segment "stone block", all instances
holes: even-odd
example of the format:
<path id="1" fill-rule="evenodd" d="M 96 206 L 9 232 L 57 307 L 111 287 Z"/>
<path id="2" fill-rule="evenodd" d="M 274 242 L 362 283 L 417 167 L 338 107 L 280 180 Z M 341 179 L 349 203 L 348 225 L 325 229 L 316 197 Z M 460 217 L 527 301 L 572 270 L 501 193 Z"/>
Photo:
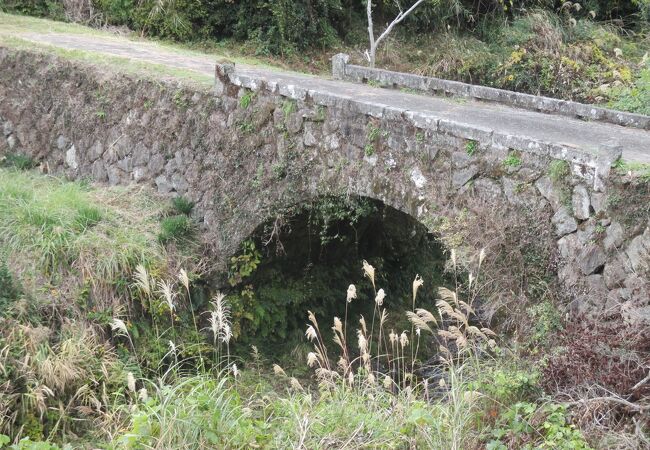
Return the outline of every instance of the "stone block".
<path id="1" fill-rule="evenodd" d="M 558 237 L 564 236 L 577 230 L 577 223 L 574 217 L 570 213 L 566 207 L 562 205 L 558 209 L 551 219 L 552 224 L 555 226 L 555 232 Z"/>
<path id="2" fill-rule="evenodd" d="M 584 275 L 590 275 L 603 267 L 606 261 L 606 256 L 601 247 L 596 244 L 590 244 L 583 249 L 578 257 L 578 264 L 581 270 Z"/>
<path id="3" fill-rule="evenodd" d="M 584 220 L 590 218 L 590 207 L 591 205 L 589 193 L 584 185 L 578 185 L 573 189 L 572 202 L 574 216 L 578 219 Z"/>

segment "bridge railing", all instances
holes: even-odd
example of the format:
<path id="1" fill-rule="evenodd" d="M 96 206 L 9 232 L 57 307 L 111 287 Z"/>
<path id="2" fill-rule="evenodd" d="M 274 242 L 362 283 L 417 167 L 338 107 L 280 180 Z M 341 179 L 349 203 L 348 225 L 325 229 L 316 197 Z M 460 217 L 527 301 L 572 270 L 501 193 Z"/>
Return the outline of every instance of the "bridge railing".
<path id="1" fill-rule="evenodd" d="M 528 94 L 431 77 L 372 68 L 349 64 L 349 55 L 341 53 L 332 57 L 332 74 L 335 79 L 366 83 L 370 82 L 377 83 L 382 87 L 409 89 L 434 95 L 442 95 L 463 97 L 486 102 L 504 104 L 510 106 L 543 113 L 567 116 L 584 120 L 603 122 L 639 129 L 650 130 L 650 116 L 619 111 L 581 103 Z"/>

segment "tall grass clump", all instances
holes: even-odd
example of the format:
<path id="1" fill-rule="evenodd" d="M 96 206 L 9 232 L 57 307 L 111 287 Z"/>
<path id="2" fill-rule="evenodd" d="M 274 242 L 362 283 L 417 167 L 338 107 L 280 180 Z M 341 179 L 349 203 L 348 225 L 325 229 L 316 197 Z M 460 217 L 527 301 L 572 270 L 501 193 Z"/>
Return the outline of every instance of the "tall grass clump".
<path id="1" fill-rule="evenodd" d="M 156 240 L 157 218 L 163 211 L 163 206 L 140 188 L 114 188 L 94 189 L 80 182 L 70 182 L 29 172 L 0 169 L 0 242 L 8 254 L 9 261 L 18 266 L 32 260 L 31 266 L 23 269 L 42 273 L 49 277 L 59 277 L 64 274 L 73 272 L 78 273 L 99 292 L 118 282 L 133 271 L 137 264 L 144 262 L 152 266 L 163 265 L 166 257 L 163 250 Z"/>

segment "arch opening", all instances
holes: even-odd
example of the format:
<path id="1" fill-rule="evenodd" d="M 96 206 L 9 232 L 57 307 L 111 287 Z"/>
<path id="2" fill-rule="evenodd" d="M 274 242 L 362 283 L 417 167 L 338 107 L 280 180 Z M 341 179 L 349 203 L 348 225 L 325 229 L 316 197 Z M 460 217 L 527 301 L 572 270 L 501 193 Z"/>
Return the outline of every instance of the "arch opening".
<path id="1" fill-rule="evenodd" d="M 357 328 L 360 314 L 364 316 L 369 326 L 374 309 L 375 290 L 383 289 L 386 295 L 383 306 L 389 311 L 388 327 L 398 330 L 411 329 L 403 313 L 412 308 L 412 284 L 417 273 L 424 278 L 427 287 L 418 291 L 418 307 L 435 310 L 435 287 L 450 284 L 444 273 L 445 258 L 442 245 L 426 227 L 411 216 L 379 201 L 365 197 L 322 196 L 288 209 L 262 224 L 243 242 L 239 253 L 231 258 L 228 279 L 235 334 L 240 344 L 253 344 L 271 354 L 282 354 L 302 341 L 308 310 L 315 313 L 323 329 L 329 330 L 335 316 L 344 319 L 348 286 L 354 283 L 358 297 L 348 305 L 348 323 Z M 375 289 L 361 268 L 364 260 L 376 268 Z"/>

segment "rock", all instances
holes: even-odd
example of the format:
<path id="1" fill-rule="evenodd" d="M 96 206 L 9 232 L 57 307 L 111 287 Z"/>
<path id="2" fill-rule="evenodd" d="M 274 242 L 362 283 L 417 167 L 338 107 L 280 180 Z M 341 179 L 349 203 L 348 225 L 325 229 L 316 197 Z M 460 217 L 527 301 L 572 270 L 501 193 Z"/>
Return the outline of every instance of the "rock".
<path id="1" fill-rule="evenodd" d="M 159 192 L 163 194 L 165 194 L 170 193 L 173 189 L 173 187 L 171 183 L 167 178 L 165 175 L 160 175 L 155 179 L 155 183 Z"/>
<path id="2" fill-rule="evenodd" d="M 76 155 L 76 149 L 74 145 L 72 145 L 67 151 L 65 157 L 65 162 L 67 166 L 75 170 L 79 167 L 78 166 Z"/>
<path id="3" fill-rule="evenodd" d="M 152 175 L 157 175 L 163 170 L 165 163 L 164 157 L 160 154 L 154 154 L 150 160 L 148 164 L 148 168 Z"/>
<path id="4" fill-rule="evenodd" d="M 7 121 L 3 123 L 3 132 L 5 137 L 9 136 L 13 131 L 13 124 L 9 121 Z"/>
<path id="5" fill-rule="evenodd" d="M 59 135 L 57 139 L 56 145 L 59 150 L 64 150 L 68 143 L 68 141 L 63 135 Z"/>
<path id="6" fill-rule="evenodd" d="M 286 127 L 288 132 L 293 134 L 297 133 L 301 130 L 303 123 L 303 118 L 302 114 L 296 113 L 290 115 L 286 122 Z"/>
<path id="7" fill-rule="evenodd" d="M 415 186 L 418 190 L 422 189 L 426 184 L 427 180 L 422 173 L 419 168 L 420 167 L 414 167 L 411 171 L 410 175 L 411 179 Z"/>
<path id="8" fill-rule="evenodd" d="M 132 169 L 132 160 L 130 157 L 126 157 L 126 158 L 119 160 L 116 165 L 120 169 L 125 172 L 130 172 Z"/>
<path id="9" fill-rule="evenodd" d="M 596 300 L 596 303 L 600 303 L 604 304 L 609 291 L 604 281 L 603 276 L 598 274 L 588 276 L 585 280 L 586 286 L 586 292 L 592 300 Z"/>
<path id="10" fill-rule="evenodd" d="M 338 137 L 335 133 L 327 136 L 326 135 L 325 142 L 326 145 L 329 150 L 337 150 L 340 146 L 340 142 Z"/>
<path id="11" fill-rule="evenodd" d="M 476 195 L 481 198 L 494 200 L 501 196 L 502 191 L 499 183 L 492 179 L 488 178 L 479 178 L 474 181 L 473 185 L 473 189 Z"/>
<path id="12" fill-rule="evenodd" d="M 564 206 L 560 206 L 556 212 L 553 216 L 551 220 L 555 228 L 556 235 L 560 237 L 564 236 L 577 230 L 577 223 L 574 217 L 569 213 L 568 209 Z"/>
<path id="13" fill-rule="evenodd" d="M 572 233 L 565 236 L 558 240 L 557 244 L 560 256 L 564 259 L 570 259 L 578 255 L 579 251 L 582 246 L 578 237 L 576 233 Z"/>
<path id="14" fill-rule="evenodd" d="M 582 276 L 579 269 L 575 264 L 571 263 L 567 263 L 560 268 L 558 272 L 558 278 L 561 283 L 567 288 L 571 288 L 577 285 Z"/>
<path id="15" fill-rule="evenodd" d="M 133 156 L 132 161 L 133 165 L 139 166 L 143 166 L 147 165 L 147 164 L 150 159 L 150 151 L 142 142 L 138 142 L 135 147 L 133 151 Z"/>
<path id="16" fill-rule="evenodd" d="M 465 152 L 460 151 L 458 152 L 454 152 L 451 157 L 453 166 L 456 168 L 462 168 L 466 167 L 472 163 L 472 158 Z"/>
<path id="17" fill-rule="evenodd" d="M 316 146 L 319 142 L 319 135 L 314 125 L 310 123 L 306 123 L 304 128 L 303 137 L 303 141 L 305 146 Z"/>
<path id="18" fill-rule="evenodd" d="M 608 294 L 605 306 L 606 312 L 613 314 L 619 312 L 623 303 L 629 301 L 630 297 L 630 290 L 626 288 L 619 288 L 611 290 Z"/>
<path id="19" fill-rule="evenodd" d="M 607 251 L 620 247 L 624 241 L 624 230 L 621 224 L 617 222 L 612 222 L 607 228 L 605 237 L 603 241 L 604 246 Z"/>
<path id="20" fill-rule="evenodd" d="M 595 272 L 605 264 L 606 260 L 606 256 L 603 250 L 597 244 L 592 244 L 585 247 L 578 257 L 578 264 L 584 275 L 589 275 Z"/>
<path id="21" fill-rule="evenodd" d="M 94 180 L 99 182 L 103 182 L 107 181 L 108 177 L 106 169 L 105 169 L 103 161 L 97 159 L 93 164 L 91 170 L 92 176 Z"/>
<path id="22" fill-rule="evenodd" d="M 145 180 L 146 176 L 148 175 L 146 169 L 142 167 L 137 167 L 133 169 L 132 174 L 134 181 L 139 182 Z"/>
<path id="23" fill-rule="evenodd" d="M 518 174 L 518 178 L 528 183 L 532 183 L 533 182 L 539 178 L 540 174 L 538 170 L 535 170 L 531 168 L 524 167 L 519 170 Z"/>
<path id="24" fill-rule="evenodd" d="M 7 143 L 10 149 L 13 150 L 17 145 L 17 140 L 16 138 L 13 134 L 7 137 Z"/>
<path id="25" fill-rule="evenodd" d="M 171 183 L 174 190 L 180 194 L 186 193 L 189 187 L 185 177 L 178 173 L 174 173 L 171 177 Z"/>
<path id="26" fill-rule="evenodd" d="M 650 325 L 650 306 L 643 307 L 634 307 L 627 309 L 623 315 L 624 315 L 625 320 L 629 323 L 645 325 Z"/>
<path id="27" fill-rule="evenodd" d="M 454 189 L 459 189 L 475 176 L 479 172 L 478 166 L 474 165 L 461 169 L 455 170 L 452 175 L 452 185 Z"/>
<path id="28" fill-rule="evenodd" d="M 626 255 L 621 254 L 607 263 L 604 268 L 603 273 L 604 279 L 606 286 L 610 289 L 621 287 L 628 273 L 627 266 L 628 263 Z"/>
<path id="29" fill-rule="evenodd" d="M 607 202 L 607 194 L 595 192 L 591 194 L 591 205 L 595 212 L 598 213 L 606 210 Z"/>
<path id="30" fill-rule="evenodd" d="M 588 219 L 590 215 L 590 208 L 591 204 L 590 201 L 589 194 L 586 187 L 582 185 L 577 185 L 574 189 L 572 197 L 572 204 L 575 217 L 582 220 Z"/>
<path id="31" fill-rule="evenodd" d="M 632 269 L 636 272 L 644 271 L 649 269 L 650 259 L 650 239 L 646 240 L 644 235 L 640 235 L 631 240 L 626 249 L 626 253 L 630 261 Z"/>
<path id="32" fill-rule="evenodd" d="M 125 183 L 130 180 L 130 175 L 122 170 L 116 166 L 111 165 L 107 167 L 108 183 L 111 185 L 117 185 Z"/>
<path id="33" fill-rule="evenodd" d="M 548 200 L 552 207 L 554 211 L 558 210 L 562 205 L 560 192 L 554 185 L 552 181 L 549 177 L 542 177 L 536 181 L 535 185 L 542 196 Z"/>
<path id="34" fill-rule="evenodd" d="M 532 209 L 540 204 L 540 199 L 530 184 L 521 182 L 506 177 L 502 177 L 503 190 L 509 203 L 526 207 Z"/>
<path id="35" fill-rule="evenodd" d="M 93 145 L 88 149 L 88 157 L 90 162 L 93 162 L 100 158 L 101 158 L 104 149 L 102 143 L 99 141 L 95 141 Z"/>
<path id="36" fill-rule="evenodd" d="M 597 229 L 596 227 L 597 223 L 595 219 L 591 219 L 579 225 L 577 233 L 579 239 L 582 244 L 585 245 L 595 240 L 597 236 Z"/>

